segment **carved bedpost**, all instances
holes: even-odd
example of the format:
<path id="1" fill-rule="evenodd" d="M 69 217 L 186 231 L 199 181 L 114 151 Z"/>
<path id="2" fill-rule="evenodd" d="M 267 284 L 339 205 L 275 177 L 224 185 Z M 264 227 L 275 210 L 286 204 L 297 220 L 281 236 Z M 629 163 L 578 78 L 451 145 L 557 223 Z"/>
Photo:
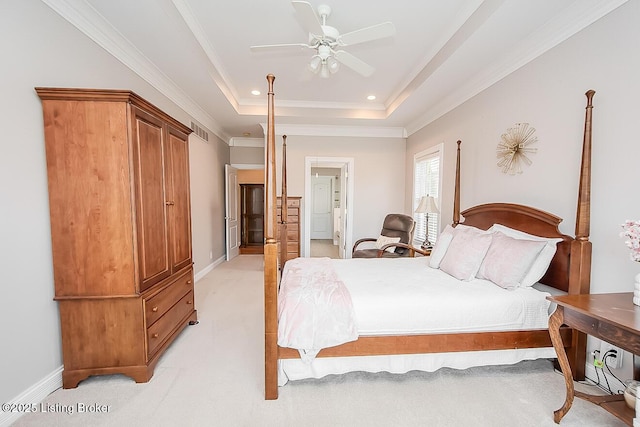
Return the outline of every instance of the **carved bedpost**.
<path id="1" fill-rule="evenodd" d="M 265 399 L 271 400 L 278 398 L 277 371 L 278 348 L 277 343 L 277 299 L 278 277 L 276 227 L 276 207 L 277 199 L 276 195 L 275 138 L 274 103 L 273 83 L 276 78 L 269 73 L 267 80 L 269 85 L 268 94 L 268 105 L 267 138 L 265 150 L 265 223 L 264 264 L 265 350 Z"/>
<path id="2" fill-rule="evenodd" d="M 588 294 L 590 290 L 590 281 L 592 246 L 589 240 L 590 228 L 590 203 L 591 169 L 592 123 L 592 101 L 595 91 L 590 90 L 586 92 L 587 102 L 584 129 L 581 168 L 576 215 L 575 238 L 571 245 L 570 263 L 569 294 Z M 587 339 L 585 334 L 574 331 L 572 346 L 567 351 L 571 365 L 571 369 L 576 380 L 584 380 L 586 357 L 586 345 Z"/>
<path id="3" fill-rule="evenodd" d="M 455 178 L 454 198 L 453 211 L 453 227 L 457 226 L 460 222 L 460 166 L 460 150 L 461 140 L 457 140 L 457 147 L 456 167 Z"/>
<path id="4" fill-rule="evenodd" d="M 582 157 L 577 210 L 575 232 L 577 241 L 588 241 L 590 232 L 590 196 L 591 174 L 591 153 L 592 131 L 592 110 L 593 108 L 592 101 L 595 91 L 591 90 L 586 92 L 587 102 L 585 117 Z"/>
<path id="5" fill-rule="evenodd" d="M 286 158 L 286 140 L 287 136 L 283 134 L 282 161 L 281 204 L 281 217 L 280 240 L 280 268 L 283 269 L 287 259 L 287 229 L 288 213 L 287 184 L 286 165 L 287 167 Z"/>

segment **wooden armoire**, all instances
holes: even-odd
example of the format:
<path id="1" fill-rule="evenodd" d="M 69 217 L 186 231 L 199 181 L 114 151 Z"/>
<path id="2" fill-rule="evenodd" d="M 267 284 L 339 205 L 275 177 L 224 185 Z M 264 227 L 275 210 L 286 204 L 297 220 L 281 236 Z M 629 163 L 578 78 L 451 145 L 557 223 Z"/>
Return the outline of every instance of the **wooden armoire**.
<path id="1" fill-rule="evenodd" d="M 120 373 L 130 376 L 137 382 L 148 382 L 160 356 L 186 325 L 198 322 L 194 302 L 189 177 L 188 136 L 191 130 L 132 92 L 119 90 L 35 88 L 42 101 L 48 178 L 55 293 L 60 315 L 64 369 L 63 388 L 72 388 L 88 376 Z"/>

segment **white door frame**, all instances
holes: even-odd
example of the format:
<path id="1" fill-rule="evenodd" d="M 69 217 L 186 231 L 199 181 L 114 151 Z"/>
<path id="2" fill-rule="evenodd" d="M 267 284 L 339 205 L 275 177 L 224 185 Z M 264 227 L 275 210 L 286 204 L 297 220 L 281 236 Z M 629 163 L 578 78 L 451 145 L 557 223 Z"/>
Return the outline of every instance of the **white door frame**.
<path id="1" fill-rule="evenodd" d="M 239 255 L 240 235 L 239 212 L 239 186 L 237 178 L 237 168 L 225 163 L 225 219 L 226 241 L 226 260 L 228 261 Z"/>
<path id="2" fill-rule="evenodd" d="M 345 213 L 345 218 L 346 230 L 343 243 L 343 247 L 339 248 L 340 252 L 344 254 L 346 258 L 351 258 L 351 249 L 353 242 L 353 217 L 354 175 L 354 158 L 340 157 L 315 157 L 305 156 L 305 189 L 304 200 L 311 201 L 311 167 L 339 168 L 342 170 L 341 177 L 341 181 L 346 184 L 346 194 L 344 194 L 344 202 L 341 206 L 341 211 Z M 303 239 L 304 244 L 302 257 L 310 257 L 310 236 L 311 210 L 310 203 L 303 203 L 304 231 Z"/>

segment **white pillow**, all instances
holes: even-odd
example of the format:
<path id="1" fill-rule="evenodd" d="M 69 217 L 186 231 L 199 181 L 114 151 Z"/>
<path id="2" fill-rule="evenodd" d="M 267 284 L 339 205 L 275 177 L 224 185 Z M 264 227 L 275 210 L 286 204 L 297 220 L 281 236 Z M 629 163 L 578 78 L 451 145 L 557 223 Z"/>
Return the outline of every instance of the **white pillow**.
<path id="1" fill-rule="evenodd" d="M 429 262 L 429 266 L 438 269 L 442 260 L 445 255 L 454 235 L 457 231 L 469 229 L 475 230 L 481 233 L 489 233 L 489 231 L 484 231 L 475 227 L 458 224 L 455 228 L 448 224 L 438 237 L 436 242 L 431 252 Z"/>
<path id="2" fill-rule="evenodd" d="M 523 279 L 537 257 L 545 246 L 547 242 L 511 238 L 501 232 L 497 231 L 493 235 L 493 239 L 479 270 L 476 277 L 489 280 L 501 287 L 507 289 L 514 289 L 520 286 Z"/>
<path id="3" fill-rule="evenodd" d="M 438 237 L 430 255 L 429 263 L 429 267 L 438 269 L 443 258 L 453 238 L 455 229 L 451 225 L 447 225 Z"/>
<path id="4" fill-rule="evenodd" d="M 391 243 L 399 243 L 401 239 L 400 237 L 389 237 L 381 235 L 380 235 L 377 240 L 375 244 L 376 248 L 380 249 L 384 246 Z M 390 252 L 394 252 L 396 248 L 392 246 L 384 250 Z"/>
<path id="5" fill-rule="evenodd" d="M 466 227 L 455 232 L 450 244 L 440 264 L 441 270 L 460 280 L 468 281 L 473 279 L 478 271 L 490 245 L 492 240 L 492 234 L 480 231 L 471 227 Z"/>
<path id="6" fill-rule="evenodd" d="M 494 231 L 499 231 L 510 237 L 517 239 L 539 241 L 546 242 L 545 246 L 541 251 L 526 274 L 521 283 L 521 287 L 529 287 L 538 282 L 545 274 L 555 254 L 558 243 L 564 240 L 561 238 L 547 238 L 534 235 L 518 230 L 510 228 L 501 224 L 494 224 L 490 229 Z"/>

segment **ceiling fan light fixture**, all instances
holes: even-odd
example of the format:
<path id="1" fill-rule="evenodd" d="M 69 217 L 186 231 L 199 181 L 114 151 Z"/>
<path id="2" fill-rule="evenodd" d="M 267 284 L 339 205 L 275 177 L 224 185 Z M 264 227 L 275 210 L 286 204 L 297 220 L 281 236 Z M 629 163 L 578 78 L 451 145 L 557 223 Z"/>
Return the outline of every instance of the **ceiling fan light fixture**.
<path id="1" fill-rule="evenodd" d="M 310 60 L 307 66 L 312 72 L 326 78 L 344 66 L 365 77 L 369 77 L 375 70 L 374 68 L 355 56 L 341 49 L 334 49 L 394 36 L 395 28 L 392 22 L 386 22 L 362 28 L 343 34 L 336 28 L 327 24 L 327 19 L 331 13 L 331 8 L 326 5 L 320 5 L 316 11 L 309 1 L 290 1 L 296 12 L 297 19 L 308 34 L 308 43 L 296 43 L 250 46 L 251 50 L 290 48 L 300 49 L 307 48 L 315 50 L 315 54 Z"/>
<path id="2" fill-rule="evenodd" d="M 335 73 L 339 70 L 340 66 L 339 62 L 333 57 L 329 57 L 326 62 L 327 62 L 327 66 L 331 74 Z"/>
<path id="3" fill-rule="evenodd" d="M 324 78 L 328 78 L 330 77 L 330 73 L 329 68 L 326 62 L 327 61 L 323 61 L 322 65 L 320 69 L 320 77 Z"/>
<path id="4" fill-rule="evenodd" d="M 313 72 L 314 73 L 318 73 L 323 62 L 321 57 L 317 55 L 313 56 L 308 66 L 309 70 Z"/>

